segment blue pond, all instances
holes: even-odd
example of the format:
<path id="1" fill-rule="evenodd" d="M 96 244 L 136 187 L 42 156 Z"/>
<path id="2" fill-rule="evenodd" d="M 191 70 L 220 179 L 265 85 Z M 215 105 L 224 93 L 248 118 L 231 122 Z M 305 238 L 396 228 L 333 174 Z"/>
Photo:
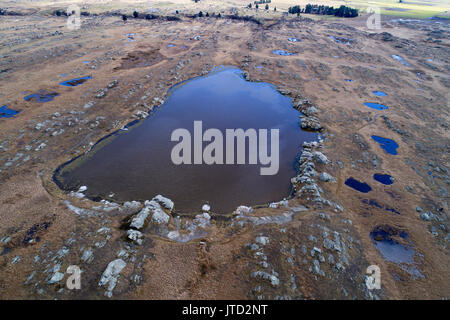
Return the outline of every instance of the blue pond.
<path id="1" fill-rule="evenodd" d="M 296 55 L 295 53 L 291 53 L 284 50 L 278 49 L 277 50 L 273 50 L 272 53 L 277 55 L 284 56 L 291 56 Z"/>
<path id="2" fill-rule="evenodd" d="M 328 37 L 333 40 L 337 43 L 349 45 L 351 45 L 351 43 L 355 40 L 348 38 L 344 37 L 340 37 L 330 36 Z"/>
<path id="3" fill-rule="evenodd" d="M 406 232 L 398 230 L 392 227 L 388 226 L 376 226 L 370 234 L 370 236 L 375 247 L 380 253 L 384 259 L 390 262 L 397 263 L 405 263 L 410 264 L 414 263 L 415 249 L 411 246 L 405 245 L 396 240 L 395 238 L 400 238 L 404 240 L 408 238 L 408 234 Z"/>
<path id="4" fill-rule="evenodd" d="M 383 110 L 388 109 L 388 107 L 382 104 L 374 103 L 366 102 L 368 103 L 364 103 L 367 107 L 378 110 Z"/>
<path id="5" fill-rule="evenodd" d="M 49 93 L 44 91 L 40 91 L 37 93 L 31 94 L 25 97 L 24 98 L 25 101 L 40 102 L 48 102 L 53 100 L 55 98 L 53 97 L 59 96 L 59 94 L 55 92 L 53 92 Z"/>
<path id="6" fill-rule="evenodd" d="M 390 175 L 384 174 L 374 174 L 373 179 L 385 185 L 389 185 L 393 184 L 394 180 Z"/>
<path id="7" fill-rule="evenodd" d="M 351 177 L 350 176 L 345 182 L 346 185 L 358 191 L 363 193 L 367 193 L 371 191 L 372 189 L 367 183 L 361 182 Z"/>
<path id="8" fill-rule="evenodd" d="M 383 97 L 387 96 L 387 94 L 385 92 L 381 91 L 373 91 L 372 93 L 376 96 Z"/>
<path id="9" fill-rule="evenodd" d="M 293 42 L 299 42 L 302 40 L 295 38 L 288 38 L 288 41 Z"/>
<path id="10" fill-rule="evenodd" d="M 7 106 L 5 105 L 0 108 L 0 118 L 11 118 L 21 112 L 20 110 L 18 111 L 11 109 L 7 108 Z"/>
<path id="11" fill-rule="evenodd" d="M 174 47 L 176 45 L 172 44 L 168 44 L 167 47 Z"/>
<path id="12" fill-rule="evenodd" d="M 392 58 L 398 61 L 404 65 L 406 66 L 410 66 L 411 65 L 400 56 L 396 55 L 392 55 Z"/>
<path id="13" fill-rule="evenodd" d="M 354 80 L 350 79 L 344 79 L 345 82 L 354 82 Z"/>
<path id="14" fill-rule="evenodd" d="M 386 151 L 386 153 L 393 155 L 397 155 L 397 149 L 399 146 L 395 141 L 390 139 L 374 135 L 372 135 L 372 139 L 378 143 L 379 143 L 381 148 Z"/>
<path id="15" fill-rule="evenodd" d="M 163 194 L 174 201 L 179 212 L 193 213 L 198 211 L 207 200 L 216 214 L 230 212 L 243 203 L 252 205 L 275 201 L 289 195 L 291 190 L 290 178 L 296 175 L 296 165 L 299 154 L 299 147 L 305 141 L 317 141 L 317 134 L 301 130 L 298 121 L 300 112 L 292 107 L 291 99 L 280 94 L 272 84 L 246 81 L 241 70 L 225 67 L 216 69 L 208 75 L 189 80 L 172 87 L 168 99 L 147 118 L 105 138 L 92 149 L 88 156 L 78 158 L 59 168 L 53 177 L 58 184 L 66 190 L 78 190 L 81 185 L 87 186 L 86 196 L 93 199 L 105 198 L 112 193 L 117 201 L 142 200 L 153 198 L 157 194 Z M 195 129 L 197 119 L 202 119 L 199 130 L 217 127 L 216 131 L 224 132 L 229 128 L 278 128 L 280 133 L 279 169 L 277 174 L 269 176 L 260 174 L 260 166 L 248 163 L 221 165 L 225 161 L 218 159 L 217 163 L 191 165 L 192 159 L 186 164 L 175 164 L 172 159 L 173 148 L 180 144 L 173 140 L 173 131 L 179 128 Z M 212 151 L 219 157 L 226 155 L 223 147 L 219 146 Z M 246 148 L 243 159 L 249 159 L 251 149 Z M 209 147 L 211 143 L 200 143 L 200 147 Z M 186 152 L 195 156 L 189 145 Z"/>
<path id="16" fill-rule="evenodd" d="M 89 79 L 93 79 L 92 78 L 91 76 L 84 76 L 86 77 L 82 77 L 69 80 L 61 82 L 60 85 L 71 87 L 74 87 L 82 84 Z"/>

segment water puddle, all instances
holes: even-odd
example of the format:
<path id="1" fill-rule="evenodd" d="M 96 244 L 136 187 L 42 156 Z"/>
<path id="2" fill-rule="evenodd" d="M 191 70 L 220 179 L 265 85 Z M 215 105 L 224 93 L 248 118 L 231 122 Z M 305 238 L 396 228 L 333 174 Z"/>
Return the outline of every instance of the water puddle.
<path id="1" fill-rule="evenodd" d="M 329 36 L 329 38 L 336 42 L 336 43 L 348 45 L 349 46 L 355 40 L 353 39 L 347 38 L 345 37 L 341 37 Z"/>
<path id="2" fill-rule="evenodd" d="M 372 135 L 372 139 L 378 143 L 379 143 L 380 147 L 387 153 L 393 155 L 397 155 L 397 149 L 399 146 L 395 141 L 390 139 L 374 135 Z"/>
<path id="3" fill-rule="evenodd" d="M 135 35 L 135 33 L 129 33 L 125 35 L 127 38 L 128 42 L 134 42 L 136 41 L 134 37 Z"/>
<path id="4" fill-rule="evenodd" d="M 404 65 L 406 66 L 410 66 L 410 64 L 400 56 L 396 55 L 392 55 L 392 58 L 398 61 Z"/>
<path id="5" fill-rule="evenodd" d="M 279 49 L 275 50 L 273 50 L 272 53 L 277 55 L 284 56 L 293 56 L 297 55 L 295 53 L 291 53 L 287 51 Z"/>
<path id="6" fill-rule="evenodd" d="M 43 102 L 43 103 L 52 101 L 55 98 L 53 97 L 59 96 L 59 93 L 53 92 L 48 92 L 44 90 L 39 90 L 37 93 L 31 94 L 24 97 L 24 100 L 28 102 L 28 101 L 35 102 Z"/>
<path id="7" fill-rule="evenodd" d="M 392 176 L 385 174 L 374 174 L 373 179 L 385 185 L 392 185 L 394 181 L 394 178 Z"/>
<path id="8" fill-rule="evenodd" d="M 77 190 L 81 186 L 88 186 L 84 194 L 90 198 L 106 198 L 113 193 L 115 201 L 144 200 L 151 199 L 159 193 L 175 201 L 177 211 L 189 213 L 198 212 L 204 203 L 210 203 L 212 212 L 219 213 L 229 213 L 240 205 L 255 205 L 277 201 L 289 195 L 291 191 L 290 179 L 297 174 L 295 167 L 303 141 L 317 141 L 317 134 L 300 130 L 299 122 L 300 112 L 293 108 L 290 98 L 282 96 L 272 84 L 245 81 L 239 69 L 226 67 L 215 70 L 206 76 L 193 79 L 174 86 L 170 91 L 165 103 L 144 120 L 137 122 L 127 130 L 121 130 L 98 142 L 90 152 L 59 167 L 55 172 L 54 179 L 59 186 L 66 190 Z M 223 145 L 213 152 L 226 163 L 226 129 L 254 129 L 261 134 L 260 129 L 268 129 L 267 142 L 270 146 L 270 129 L 279 129 L 279 169 L 276 175 L 260 175 L 261 163 L 249 164 L 249 142 L 245 142 L 246 147 L 244 164 L 206 164 L 201 158 L 212 143 L 201 134 L 214 127 L 222 133 Z M 172 149 L 181 142 L 171 140 L 172 131 L 181 128 L 186 129 L 189 134 L 190 147 L 186 149 L 189 160 L 193 163 L 195 154 L 200 155 L 201 165 L 187 164 L 175 165 L 171 159 Z M 194 131 L 194 121 L 202 120 L 201 129 Z M 237 158 L 236 145 L 233 157 Z"/>
<path id="9" fill-rule="evenodd" d="M 288 38 L 288 41 L 291 42 L 300 42 L 301 40 L 297 38 Z"/>
<path id="10" fill-rule="evenodd" d="M 12 109 L 7 108 L 7 106 L 5 105 L 1 107 L 0 108 L 0 118 L 11 118 L 15 116 L 16 115 L 21 112 L 21 110 L 17 111 Z"/>
<path id="11" fill-rule="evenodd" d="M 373 91 L 372 93 L 376 96 L 380 97 L 384 97 L 388 95 L 384 92 L 382 91 Z"/>
<path id="12" fill-rule="evenodd" d="M 351 177 L 345 181 L 345 183 L 346 185 L 358 191 L 363 193 L 367 193 L 371 191 L 372 189 L 367 183 L 363 182 L 361 182 Z"/>
<path id="13" fill-rule="evenodd" d="M 61 82 L 60 85 L 71 87 L 79 86 L 80 85 L 87 81 L 88 80 L 93 78 L 90 76 L 84 76 L 86 77 L 82 77 L 69 80 Z"/>
<path id="14" fill-rule="evenodd" d="M 391 262 L 399 264 L 401 263 L 412 264 L 414 263 L 415 250 L 412 245 L 403 244 L 408 237 L 408 234 L 404 231 L 402 231 L 390 226 L 384 225 L 384 226 L 376 226 L 370 234 L 372 241 L 377 249 L 385 260 Z"/>
<path id="15" fill-rule="evenodd" d="M 344 79 L 345 82 L 350 82 L 350 83 L 355 81 L 351 79 Z"/>
<path id="16" fill-rule="evenodd" d="M 378 110 L 384 110 L 388 109 L 388 107 L 382 104 L 376 103 L 366 102 L 368 103 L 364 103 L 367 107 Z"/>

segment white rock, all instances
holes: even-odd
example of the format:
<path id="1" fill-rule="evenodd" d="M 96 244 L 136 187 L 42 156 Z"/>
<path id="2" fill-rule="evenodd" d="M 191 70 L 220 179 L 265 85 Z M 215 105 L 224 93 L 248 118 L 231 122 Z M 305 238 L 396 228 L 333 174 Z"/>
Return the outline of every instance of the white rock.
<path id="1" fill-rule="evenodd" d="M 269 238 L 265 236 L 259 236 L 254 240 L 258 243 L 264 246 L 268 244 L 269 242 Z"/>
<path id="2" fill-rule="evenodd" d="M 244 206 L 240 206 L 235 210 L 234 214 L 237 215 L 241 215 L 251 213 L 253 212 L 253 208 L 251 207 Z"/>
<path id="3" fill-rule="evenodd" d="M 150 208 L 146 207 L 144 207 L 132 220 L 130 226 L 137 229 L 141 229 L 144 225 L 146 220 L 150 213 Z"/>
<path id="4" fill-rule="evenodd" d="M 157 224 L 166 224 L 169 222 L 170 218 L 161 208 L 156 208 L 153 210 L 153 214 L 151 219 L 152 221 L 153 222 Z"/>
<path id="5" fill-rule="evenodd" d="M 211 208 L 208 204 L 204 204 L 202 207 L 202 211 L 210 211 Z"/>
<path id="6" fill-rule="evenodd" d="M 91 262 L 93 259 L 93 252 L 91 248 L 86 249 L 83 253 L 81 258 L 83 260 L 81 261 L 87 262 Z"/>
<path id="7" fill-rule="evenodd" d="M 328 158 L 322 153 L 318 151 L 315 151 L 313 154 L 314 159 L 319 163 L 322 164 L 327 164 L 328 162 Z"/>
<path id="8" fill-rule="evenodd" d="M 160 204 L 165 208 L 170 210 L 171 211 L 173 210 L 174 206 L 174 202 L 171 200 L 161 195 L 158 195 L 154 197 L 153 200 L 158 202 Z"/>
<path id="9" fill-rule="evenodd" d="M 332 176 L 329 174 L 325 172 L 322 172 L 319 177 L 320 180 L 326 182 L 336 182 L 336 179 Z"/>
<path id="10" fill-rule="evenodd" d="M 126 264 L 122 259 L 117 259 L 115 260 L 110 262 L 107 267 L 103 273 L 101 278 L 98 284 L 101 287 L 107 284 L 109 285 L 105 294 L 106 296 L 110 297 L 112 296 L 112 292 L 114 289 L 117 283 L 118 278 L 122 270 L 125 268 Z"/>
<path id="11" fill-rule="evenodd" d="M 127 231 L 127 235 L 129 239 L 135 242 L 140 245 L 142 244 L 143 240 L 143 234 L 139 231 L 131 229 Z"/>
<path id="12" fill-rule="evenodd" d="M 52 277 L 48 282 L 49 284 L 53 284 L 58 282 L 62 280 L 64 278 L 64 274 L 60 272 L 55 272 Z"/>

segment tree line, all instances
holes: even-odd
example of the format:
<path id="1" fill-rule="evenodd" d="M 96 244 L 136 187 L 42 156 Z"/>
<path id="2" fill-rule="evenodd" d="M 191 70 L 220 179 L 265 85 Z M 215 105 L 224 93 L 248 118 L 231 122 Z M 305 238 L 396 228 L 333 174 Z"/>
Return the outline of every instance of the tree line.
<path id="1" fill-rule="evenodd" d="M 295 14 L 299 15 L 301 13 L 315 14 L 322 15 L 333 15 L 339 17 L 358 17 L 358 9 L 353 8 L 343 5 L 338 8 L 334 8 L 333 6 L 317 5 L 307 4 L 305 8 L 302 9 L 299 5 L 293 6 L 294 7 L 289 7 L 288 12 L 291 14 Z"/>

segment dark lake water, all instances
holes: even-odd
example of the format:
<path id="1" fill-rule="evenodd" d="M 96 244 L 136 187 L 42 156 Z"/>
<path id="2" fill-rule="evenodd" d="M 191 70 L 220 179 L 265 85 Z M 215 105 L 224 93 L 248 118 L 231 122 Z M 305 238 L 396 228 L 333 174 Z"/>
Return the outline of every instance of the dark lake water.
<path id="1" fill-rule="evenodd" d="M 317 139 L 317 134 L 300 130 L 300 113 L 292 107 L 291 100 L 281 94 L 270 84 L 245 81 L 240 70 L 235 68 L 221 68 L 204 77 L 199 77 L 180 84 L 171 89 L 170 95 L 165 103 L 144 120 L 140 121 L 126 131 L 122 130 L 99 142 L 88 154 L 60 167 L 55 173 L 54 180 L 65 190 L 75 190 L 82 186 L 88 186 L 85 195 L 91 198 L 104 198 L 113 193 L 115 201 L 140 200 L 152 199 L 158 193 L 170 198 L 175 202 L 176 211 L 189 213 L 198 212 L 206 201 L 211 205 L 211 211 L 218 213 L 227 213 L 233 211 L 238 205 L 257 205 L 280 200 L 291 193 L 290 178 L 296 175 L 295 163 L 304 141 L 313 141 Z M 248 142 L 245 164 L 187 164 L 175 165 L 171 159 L 172 148 L 179 142 L 171 142 L 172 131 L 179 128 L 186 128 L 192 135 L 194 121 L 202 121 L 203 132 L 211 128 L 217 128 L 224 136 L 225 146 L 225 129 L 279 129 L 279 172 L 275 175 L 260 175 L 261 164 L 248 164 Z M 210 142 L 202 142 L 203 150 Z"/>
<path id="2" fill-rule="evenodd" d="M 347 186 L 356 190 L 363 193 L 367 193 L 371 191 L 372 189 L 367 183 L 358 181 L 352 177 L 349 177 L 345 182 L 345 183 Z"/>
<path id="3" fill-rule="evenodd" d="M 393 179 L 390 175 L 386 174 L 374 174 L 373 179 L 385 185 L 389 185 L 393 184 L 394 180 Z"/>

